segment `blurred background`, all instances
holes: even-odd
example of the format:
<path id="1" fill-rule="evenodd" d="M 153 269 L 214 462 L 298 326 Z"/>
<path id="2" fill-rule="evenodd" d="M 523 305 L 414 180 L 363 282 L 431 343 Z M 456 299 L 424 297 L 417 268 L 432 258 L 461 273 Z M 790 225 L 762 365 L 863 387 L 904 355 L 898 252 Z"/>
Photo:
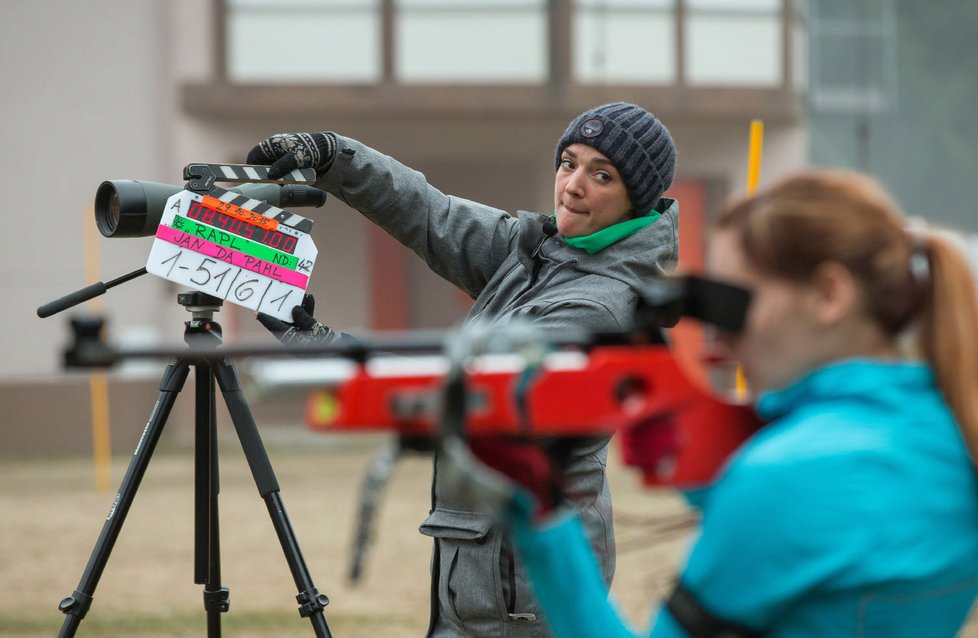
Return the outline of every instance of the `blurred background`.
<path id="1" fill-rule="evenodd" d="M 677 180 L 669 194 L 681 202 L 681 262 L 690 270 L 702 266 L 710 217 L 726 198 L 745 192 L 750 120 L 765 123 L 761 185 L 810 164 L 856 168 L 880 178 L 909 213 L 957 229 L 974 255 L 978 190 L 978 3 L 973 0 L 306 0 L 6 0 L 0 6 L 0 138 L 4 142 L 0 189 L 9 235 L 0 254 L 5 323 L 0 341 L 0 472 L 9 490 L 44 489 L 51 467 L 11 465 L 25 459 L 85 461 L 96 449 L 115 458 L 114 478 L 99 478 L 101 492 L 116 484 L 158 393 L 162 361 L 131 362 L 99 376 L 62 369 L 68 316 L 81 310 L 106 316 L 110 340 L 123 346 L 180 345 L 188 313 L 176 303 L 177 285 L 149 276 L 137 279 L 80 308 L 42 320 L 34 312 L 39 305 L 97 281 L 108 281 L 144 266 L 153 239 L 104 239 L 96 230 L 91 203 L 102 180 L 135 179 L 181 185 L 183 167 L 192 162 L 242 162 L 253 144 L 273 133 L 332 130 L 358 139 L 425 173 L 438 189 L 505 209 L 551 211 L 554 143 L 569 120 L 586 108 L 619 99 L 639 103 L 669 126 L 679 149 Z M 314 219 L 319 258 L 311 285 L 321 321 L 341 330 L 441 328 L 462 320 L 471 301 L 429 273 L 422 262 L 332 198 L 324 208 L 296 211 Z M 302 430 L 302 392 L 251 393 L 251 404 L 265 437 Z M 247 310 L 227 304 L 218 315 L 227 343 L 275 343 Z M 164 433 L 163 447 L 186 449 L 192 433 L 191 386 Z M 427 476 L 422 464 L 411 516 L 424 514 Z M 63 486 L 86 482 L 81 503 L 90 503 L 87 471 L 62 477 Z M 0 518 L 2 532 L 25 502 L 7 500 Z M 17 564 L 12 553 L 0 557 L 0 572 Z M 20 526 L 18 539 L 33 536 L 38 528 Z"/>
<path id="2" fill-rule="evenodd" d="M 422 171 L 439 189 L 512 211 L 552 209 L 553 144 L 571 118 L 588 107 L 614 100 L 634 101 L 655 113 L 670 127 L 679 148 L 677 180 L 670 194 L 681 201 L 681 260 L 694 269 L 704 260 L 704 230 L 719 202 L 745 190 L 750 119 L 765 124 L 761 185 L 810 163 L 858 168 L 879 177 L 909 212 L 971 233 L 978 225 L 972 206 L 978 194 L 978 55 L 978 3 L 964 0 L 572 0 L 97 0 L 91 2 L 6 0 L 0 25 L 4 167 L 0 177 L 8 219 L 24 232 L 8 237 L 0 257 L 9 328 L 3 332 L 0 380 L 4 455 L 84 452 L 90 448 L 88 376 L 60 368 L 69 312 L 42 320 L 35 316 L 36 306 L 93 282 L 107 281 L 145 265 L 152 239 L 104 239 L 95 230 L 91 204 L 101 180 L 130 178 L 182 185 L 182 167 L 191 162 L 242 162 L 250 146 L 274 132 L 333 130 L 359 139 Z M 319 258 L 311 285 L 322 321 L 343 330 L 445 327 L 462 319 L 470 301 L 427 271 L 424 264 L 338 201 L 303 213 L 314 219 Z M 86 308 L 106 315 L 110 338 L 123 345 L 180 344 L 186 311 L 175 303 L 176 285 L 149 275 L 111 290 Z M 159 364 L 130 363 L 109 375 L 112 421 L 140 423 L 157 389 Z M 269 338 L 246 309 L 228 305 L 218 315 L 228 342 Z M 138 426 L 113 432 L 123 450 L 136 440 Z"/>

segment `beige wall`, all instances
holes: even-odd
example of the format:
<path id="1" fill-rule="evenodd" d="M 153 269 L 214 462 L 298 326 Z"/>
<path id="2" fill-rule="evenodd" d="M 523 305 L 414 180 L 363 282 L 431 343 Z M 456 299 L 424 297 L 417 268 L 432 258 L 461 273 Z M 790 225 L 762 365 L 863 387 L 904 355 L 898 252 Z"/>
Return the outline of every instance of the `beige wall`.
<path id="1" fill-rule="evenodd" d="M 58 347 L 67 333 L 62 315 L 42 320 L 35 316 L 36 306 L 86 285 L 85 226 L 93 224 L 89 208 L 98 184 L 106 178 L 141 178 L 162 181 L 167 176 L 163 169 L 173 150 L 164 126 L 172 100 L 173 88 L 157 80 L 165 63 L 161 41 L 166 33 L 148 25 L 161 25 L 163 2 L 133 3 L 120 0 L 85 2 L 16 0 L 4 3 L 0 31 L 0 83 L 3 87 L 1 124 L 4 153 L 0 182 L 6 222 L 33 237 L 32 241 L 5 241 L 0 261 L 7 319 L 0 362 L 0 379 L 57 373 L 59 366 Z M 161 283 L 144 278 L 103 298 L 118 331 L 125 325 L 137 332 L 155 323 Z M 110 278 L 143 266 L 148 244 L 143 240 L 109 242 L 100 238 L 93 244 L 101 254 L 102 277 Z"/>

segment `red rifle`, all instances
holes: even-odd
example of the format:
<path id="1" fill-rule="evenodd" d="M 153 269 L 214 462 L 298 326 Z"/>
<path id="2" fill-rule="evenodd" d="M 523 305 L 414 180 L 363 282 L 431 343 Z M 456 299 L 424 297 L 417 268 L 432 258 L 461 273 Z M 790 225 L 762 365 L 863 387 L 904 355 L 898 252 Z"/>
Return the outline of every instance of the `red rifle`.
<path id="1" fill-rule="evenodd" d="M 759 427 L 758 421 L 751 408 L 722 401 L 689 379 L 665 345 L 622 346 L 597 346 L 588 353 L 554 352 L 538 365 L 520 369 L 503 359 L 489 357 L 471 362 L 465 375 L 467 402 L 465 436 L 574 437 L 619 434 L 625 463 L 641 469 L 646 485 L 700 486 L 710 481 L 729 454 Z M 411 441 L 439 434 L 440 396 L 446 384 L 446 375 L 419 365 L 417 371 L 390 372 L 361 362 L 351 377 L 332 391 L 313 392 L 307 404 L 306 421 L 311 429 L 329 433 L 377 430 L 392 431 Z M 397 363 L 409 367 L 409 359 Z"/>

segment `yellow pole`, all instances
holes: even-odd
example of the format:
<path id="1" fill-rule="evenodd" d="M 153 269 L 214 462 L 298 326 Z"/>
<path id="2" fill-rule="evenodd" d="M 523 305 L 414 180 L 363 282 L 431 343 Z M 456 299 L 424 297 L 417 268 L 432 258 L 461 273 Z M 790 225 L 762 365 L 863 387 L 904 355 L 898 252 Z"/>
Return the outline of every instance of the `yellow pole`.
<path id="1" fill-rule="evenodd" d="M 759 182 L 764 129 L 763 121 L 754 118 L 750 124 L 749 154 L 748 163 L 747 192 L 749 196 L 755 193 Z"/>
<path id="2" fill-rule="evenodd" d="M 764 125 L 762 120 L 754 119 L 750 124 L 748 165 L 747 182 L 747 195 L 751 196 L 756 192 L 759 181 L 762 153 Z M 736 370 L 735 384 L 736 396 L 739 400 L 745 400 L 747 396 L 747 386 L 742 367 L 738 366 Z"/>
<path id="3" fill-rule="evenodd" d="M 90 375 L 90 393 L 93 451 L 93 459 L 95 471 L 95 486 L 98 491 L 108 491 L 111 486 L 111 444 L 108 383 L 105 373 L 95 371 Z M 98 242 L 93 221 L 94 216 L 91 208 L 83 211 L 84 217 L 83 221 L 86 271 L 86 283 L 91 284 L 101 280 Z M 88 302 L 90 310 L 95 313 L 101 313 L 102 309 L 101 299 L 97 297 Z"/>

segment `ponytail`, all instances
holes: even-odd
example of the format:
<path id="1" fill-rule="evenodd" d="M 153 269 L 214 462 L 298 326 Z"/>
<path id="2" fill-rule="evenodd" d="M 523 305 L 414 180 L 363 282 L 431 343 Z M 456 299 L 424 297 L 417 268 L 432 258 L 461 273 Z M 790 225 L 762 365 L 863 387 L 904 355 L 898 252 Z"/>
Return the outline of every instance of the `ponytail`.
<path id="1" fill-rule="evenodd" d="M 919 240 L 928 258 L 930 283 L 918 321 L 918 341 L 921 353 L 931 366 L 944 397 L 955 416 L 974 463 L 978 466 L 978 289 L 969 264 L 963 252 L 947 237 L 931 231 Z"/>

